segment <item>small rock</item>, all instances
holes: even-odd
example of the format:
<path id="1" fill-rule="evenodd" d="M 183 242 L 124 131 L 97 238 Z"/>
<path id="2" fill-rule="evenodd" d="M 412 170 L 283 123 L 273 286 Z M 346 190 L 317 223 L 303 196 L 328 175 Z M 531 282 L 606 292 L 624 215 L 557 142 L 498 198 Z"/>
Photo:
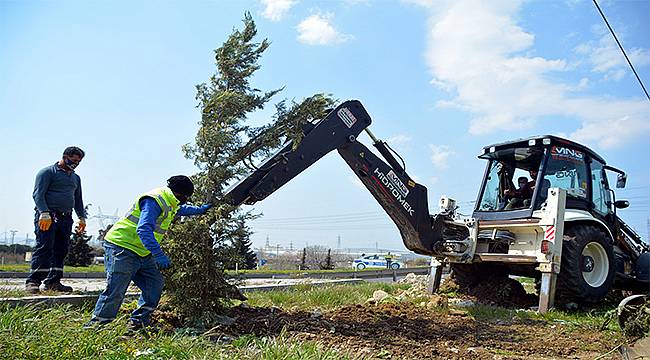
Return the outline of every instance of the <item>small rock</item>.
<path id="1" fill-rule="evenodd" d="M 471 352 L 472 353 L 477 352 L 477 349 L 474 347 L 469 347 L 465 350 L 467 350 L 467 352 Z"/>
<path id="2" fill-rule="evenodd" d="M 566 310 L 570 311 L 574 311 L 579 309 L 579 305 L 577 303 L 571 302 L 565 305 Z"/>
<path id="3" fill-rule="evenodd" d="M 215 322 L 222 325 L 227 326 L 229 326 L 235 323 L 236 321 L 236 319 L 223 315 L 217 315 L 215 318 Z"/>
<path id="4" fill-rule="evenodd" d="M 373 352 L 373 350 L 372 349 L 368 347 L 365 347 L 361 349 L 360 352 L 366 354 L 372 354 Z"/>
<path id="5" fill-rule="evenodd" d="M 240 303 L 239 307 L 245 309 L 250 309 L 251 307 L 247 302 L 243 302 L 241 303 Z"/>
<path id="6" fill-rule="evenodd" d="M 462 300 L 458 302 L 455 305 L 459 307 L 470 307 L 475 305 L 475 302 L 471 300 Z"/>
<path id="7" fill-rule="evenodd" d="M 322 317 L 322 311 L 318 308 L 317 308 L 312 311 L 311 316 L 313 318 L 318 318 Z"/>
<path id="8" fill-rule="evenodd" d="M 448 307 L 448 300 L 446 296 L 440 295 L 431 295 L 429 303 L 434 307 L 445 309 Z"/>
<path id="9" fill-rule="evenodd" d="M 450 350 L 450 351 L 456 354 L 457 354 L 461 351 L 457 348 L 453 347 L 448 349 Z"/>
<path id="10" fill-rule="evenodd" d="M 378 302 L 388 297 L 389 295 L 389 294 L 382 290 L 376 290 L 373 294 L 373 300 L 374 298 L 376 302 Z"/>

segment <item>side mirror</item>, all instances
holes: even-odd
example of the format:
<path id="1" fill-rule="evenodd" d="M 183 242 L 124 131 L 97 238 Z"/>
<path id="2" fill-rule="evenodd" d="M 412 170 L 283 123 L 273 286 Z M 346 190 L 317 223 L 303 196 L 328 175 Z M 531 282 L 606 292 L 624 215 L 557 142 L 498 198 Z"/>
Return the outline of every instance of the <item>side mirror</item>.
<path id="1" fill-rule="evenodd" d="M 620 209 L 628 208 L 630 204 L 629 201 L 625 200 L 618 200 L 614 202 L 614 204 L 615 208 Z"/>
<path id="2" fill-rule="evenodd" d="M 618 174 L 617 179 L 616 187 L 619 188 L 625 188 L 627 177 L 627 175 L 625 174 Z"/>

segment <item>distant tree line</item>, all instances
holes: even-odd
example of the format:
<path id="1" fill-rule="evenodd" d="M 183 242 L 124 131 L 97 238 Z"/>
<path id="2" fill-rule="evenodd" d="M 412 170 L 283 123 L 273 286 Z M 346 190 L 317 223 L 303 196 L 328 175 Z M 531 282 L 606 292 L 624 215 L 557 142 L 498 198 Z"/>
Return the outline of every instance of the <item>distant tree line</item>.
<path id="1" fill-rule="evenodd" d="M 26 252 L 30 252 L 34 250 L 31 246 L 20 244 L 13 244 L 11 245 L 0 245 L 0 253 L 9 253 L 14 254 L 12 253 L 20 254 L 24 255 Z"/>

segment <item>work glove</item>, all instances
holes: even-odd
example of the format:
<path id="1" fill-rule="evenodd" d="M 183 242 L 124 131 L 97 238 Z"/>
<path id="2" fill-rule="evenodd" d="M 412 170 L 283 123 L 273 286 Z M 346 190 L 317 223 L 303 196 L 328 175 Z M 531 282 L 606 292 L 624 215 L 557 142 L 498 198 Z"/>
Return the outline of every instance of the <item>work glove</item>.
<path id="1" fill-rule="evenodd" d="M 81 234 L 85 232 L 86 226 L 86 219 L 84 218 L 79 218 L 79 221 L 77 226 L 75 230 L 77 234 Z"/>
<path id="2" fill-rule="evenodd" d="M 48 231 L 52 224 L 52 218 L 49 213 L 50 212 L 41 212 L 39 218 L 39 229 L 42 231 Z"/>
<path id="3" fill-rule="evenodd" d="M 159 269 L 166 269 L 170 267 L 171 266 L 171 262 L 169 258 L 161 251 L 161 252 L 154 255 L 153 256 L 156 263 Z"/>

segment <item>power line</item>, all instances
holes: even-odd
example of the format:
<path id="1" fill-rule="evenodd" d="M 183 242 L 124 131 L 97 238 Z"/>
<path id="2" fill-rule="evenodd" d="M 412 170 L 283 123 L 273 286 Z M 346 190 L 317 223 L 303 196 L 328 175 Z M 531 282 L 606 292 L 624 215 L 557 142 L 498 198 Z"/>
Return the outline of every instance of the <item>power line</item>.
<path id="1" fill-rule="evenodd" d="M 645 94 L 650 102 L 650 96 L 647 91 L 643 83 L 632 64 L 620 42 L 601 9 L 596 0 L 592 0 L 599 12 L 610 31 L 619 47 L 628 63 L 633 72 L 642 88 Z"/>

